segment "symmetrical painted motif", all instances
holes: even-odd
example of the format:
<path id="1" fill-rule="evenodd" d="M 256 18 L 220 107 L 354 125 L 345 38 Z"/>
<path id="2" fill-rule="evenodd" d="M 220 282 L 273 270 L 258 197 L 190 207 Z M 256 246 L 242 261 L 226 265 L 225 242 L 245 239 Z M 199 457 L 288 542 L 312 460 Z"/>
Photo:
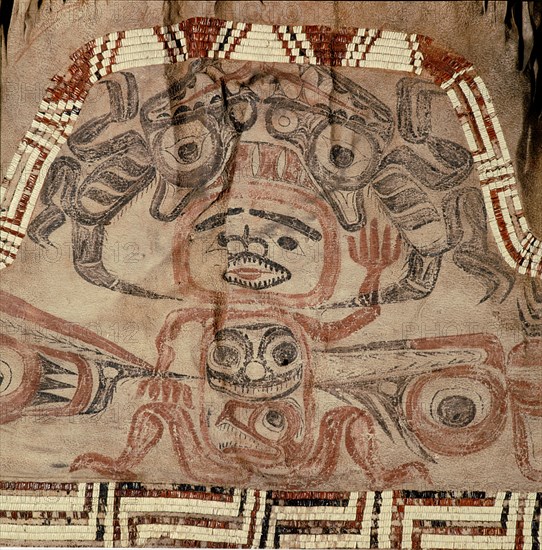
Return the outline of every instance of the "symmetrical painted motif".
<path id="1" fill-rule="evenodd" d="M 542 481 L 542 378 L 542 244 L 529 232 L 518 198 L 512 163 L 487 90 L 468 62 L 440 50 L 428 38 L 384 31 L 266 26 L 198 19 L 167 27 L 114 33 L 78 49 L 67 77 L 57 77 L 7 173 L 2 220 L 3 266 L 11 264 L 26 233 L 28 246 L 55 247 L 59 234 L 69 234 L 70 268 L 90 295 L 109 296 L 141 320 L 140 310 L 153 310 L 155 330 L 145 330 L 145 357 L 127 345 L 37 307 L 10 292 L 0 293 L 0 422 L 8 431 L 24 422 L 51 430 L 65 418 L 101 421 L 119 402 L 132 406 L 124 424 L 115 421 L 113 442 L 77 437 L 51 467 L 69 479 L 104 479 L 118 482 L 32 484 L 6 481 L 0 488 L 0 540 L 67 541 L 122 546 L 166 543 L 187 546 L 414 548 L 538 548 L 541 498 L 535 493 L 435 492 L 446 460 L 464 459 L 478 469 L 490 458 L 503 459 L 503 476 L 522 487 Z M 107 241 L 123 223 L 122 216 L 135 218 L 153 240 L 140 270 L 111 265 Z M 481 310 L 517 324 L 498 330 L 485 321 L 448 333 L 409 332 L 409 321 L 423 310 L 433 321 Z M 73 128 L 93 83 L 100 83 L 107 110 L 82 114 L 83 123 Z M 154 457 L 171 449 L 166 471 L 185 485 L 155 485 Z M 140 68 L 177 62 L 157 90 Z M 452 128 L 438 104 L 449 99 L 462 131 Z M 473 287 L 447 296 L 457 280 Z M 465 311 L 452 307 L 459 298 Z"/>
<path id="2" fill-rule="evenodd" d="M 25 234 L 49 167 L 72 132 L 82 106 L 91 86 L 107 75 L 142 66 L 176 63 L 192 58 L 224 59 L 380 69 L 427 75 L 447 93 L 461 123 L 478 171 L 492 232 L 506 261 L 521 273 L 538 274 L 542 271 L 542 243 L 530 231 L 524 218 L 511 159 L 491 99 L 483 82 L 468 62 L 437 47 L 426 37 L 377 30 L 351 29 L 336 33 L 325 27 L 270 26 L 197 18 L 172 26 L 115 32 L 90 42 L 72 55 L 73 63 L 65 76 L 58 75 L 41 104 L 32 126 L 21 143 L 7 172 L 3 187 L 2 238 L 2 266 L 10 265 Z M 123 114 L 112 112 L 112 119 Z M 129 106 L 123 116 L 129 116 Z"/>
<path id="3" fill-rule="evenodd" d="M 322 324 L 303 314 L 270 308 L 253 311 L 236 307 L 217 313 L 205 308 L 173 310 L 156 338 L 157 360 L 155 368 L 119 346 L 79 326 L 54 317 L 5 292 L 0 305 L 2 312 L 1 412 L 3 424 L 28 416 L 39 418 L 98 414 L 112 404 L 117 386 L 127 379 L 139 380 L 138 396 L 148 394 L 151 400 L 135 410 L 124 447 L 120 444 L 116 457 L 74 449 L 70 472 L 87 469 L 112 478 L 133 479 L 142 460 L 164 438 L 170 439 L 177 458 L 179 475 L 190 482 L 225 483 L 253 486 L 260 484 L 296 489 L 318 485 L 331 479 L 340 465 L 363 475 L 370 487 L 385 487 L 410 483 L 431 484 L 430 467 L 442 457 L 466 456 L 491 447 L 501 437 L 505 421 L 512 420 L 517 466 L 528 480 L 542 481 L 542 470 L 529 422 L 541 419 L 540 382 L 536 377 L 542 350 L 541 338 L 527 339 L 512 349 L 506 358 L 502 345 L 493 334 L 477 334 L 377 342 L 366 345 L 328 347 L 334 339 L 341 339 L 341 323 Z M 182 333 L 196 324 L 202 326 L 199 373 L 193 376 L 169 368 L 186 362 L 186 357 L 176 355 Z M 377 428 L 394 442 L 400 441 L 420 459 L 388 468 L 383 465 Z M 351 324 L 369 322 L 376 313 L 371 309 L 350 314 Z"/>
<path id="4" fill-rule="evenodd" d="M 137 483 L 52 483 L 0 482 L 0 542 L 5 545 L 21 544 L 21 539 L 34 546 L 44 542 L 51 544 L 115 547 L 166 546 L 221 548 L 338 548 L 419 550 L 433 548 L 456 548 L 488 550 L 534 550 L 540 547 L 540 513 L 542 502 L 541 493 L 514 493 L 405 491 L 331 492 L 259 491 L 173 484 L 152 485 Z"/>

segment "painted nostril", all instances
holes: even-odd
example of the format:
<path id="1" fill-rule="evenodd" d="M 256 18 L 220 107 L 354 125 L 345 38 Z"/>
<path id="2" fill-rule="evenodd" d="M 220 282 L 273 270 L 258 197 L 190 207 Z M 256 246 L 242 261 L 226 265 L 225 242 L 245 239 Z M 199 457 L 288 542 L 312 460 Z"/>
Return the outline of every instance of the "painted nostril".
<path id="1" fill-rule="evenodd" d="M 246 366 L 245 371 L 245 375 L 251 380 L 260 380 L 265 377 L 265 368 L 263 364 L 257 361 L 250 361 Z"/>

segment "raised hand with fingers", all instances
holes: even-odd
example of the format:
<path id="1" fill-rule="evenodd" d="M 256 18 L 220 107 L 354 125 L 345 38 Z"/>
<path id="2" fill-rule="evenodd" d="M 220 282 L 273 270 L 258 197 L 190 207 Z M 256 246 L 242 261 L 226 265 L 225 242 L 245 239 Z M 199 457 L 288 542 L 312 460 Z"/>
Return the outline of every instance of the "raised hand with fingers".
<path id="1" fill-rule="evenodd" d="M 377 218 L 372 220 L 369 232 L 366 225 L 361 229 L 358 244 L 353 236 L 348 236 L 348 246 L 350 256 L 354 262 L 367 269 L 367 274 L 360 288 L 360 293 L 372 292 L 377 290 L 380 276 L 384 269 L 391 265 L 398 260 L 401 252 L 401 239 L 398 234 L 392 245 L 391 229 L 389 225 L 386 225 L 381 239 L 380 237 Z"/>

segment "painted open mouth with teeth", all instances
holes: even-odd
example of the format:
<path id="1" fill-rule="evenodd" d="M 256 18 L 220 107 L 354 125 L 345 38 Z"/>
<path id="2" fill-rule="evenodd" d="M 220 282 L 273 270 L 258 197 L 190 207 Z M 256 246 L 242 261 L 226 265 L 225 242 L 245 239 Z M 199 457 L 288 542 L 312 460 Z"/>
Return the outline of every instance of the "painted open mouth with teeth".
<path id="1" fill-rule="evenodd" d="M 254 381 L 237 376 L 233 376 L 218 372 L 207 366 L 207 378 L 212 388 L 235 396 L 241 396 L 250 400 L 260 400 L 275 399 L 289 394 L 297 388 L 301 383 L 303 368 L 301 364 L 299 367 L 294 370 L 258 381 Z"/>
<path id="2" fill-rule="evenodd" d="M 223 277 L 228 283 L 247 288 L 258 290 L 269 288 L 283 283 L 291 278 L 291 273 L 288 269 L 273 261 L 251 252 L 243 252 L 229 258 L 228 263 L 228 268 Z"/>
<path id="3" fill-rule="evenodd" d="M 280 451 L 259 441 L 250 434 L 239 428 L 227 420 L 219 423 L 217 427 L 221 434 L 221 440 L 218 444 L 218 449 L 225 454 L 241 454 L 245 459 L 252 455 L 261 459 L 266 459 L 272 462 L 276 461 L 280 455 Z"/>

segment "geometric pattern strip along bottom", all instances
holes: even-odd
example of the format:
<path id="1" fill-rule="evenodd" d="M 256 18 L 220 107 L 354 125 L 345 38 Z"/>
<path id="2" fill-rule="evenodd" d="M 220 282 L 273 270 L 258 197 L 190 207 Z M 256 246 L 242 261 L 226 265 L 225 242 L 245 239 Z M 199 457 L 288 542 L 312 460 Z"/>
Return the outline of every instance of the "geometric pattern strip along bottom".
<path id="1" fill-rule="evenodd" d="M 147 484 L 131 482 L 88 483 L 0 482 L 0 545 L 23 545 L 101 546 L 108 547 L 163 546 L 222 548 L 328 548 L 393 549 L 540 550 L 542 493 L 462 491 L 415 491 L 407 490 L 350 492 L 294 491 L 267 491 L 172 484 Z"/>

